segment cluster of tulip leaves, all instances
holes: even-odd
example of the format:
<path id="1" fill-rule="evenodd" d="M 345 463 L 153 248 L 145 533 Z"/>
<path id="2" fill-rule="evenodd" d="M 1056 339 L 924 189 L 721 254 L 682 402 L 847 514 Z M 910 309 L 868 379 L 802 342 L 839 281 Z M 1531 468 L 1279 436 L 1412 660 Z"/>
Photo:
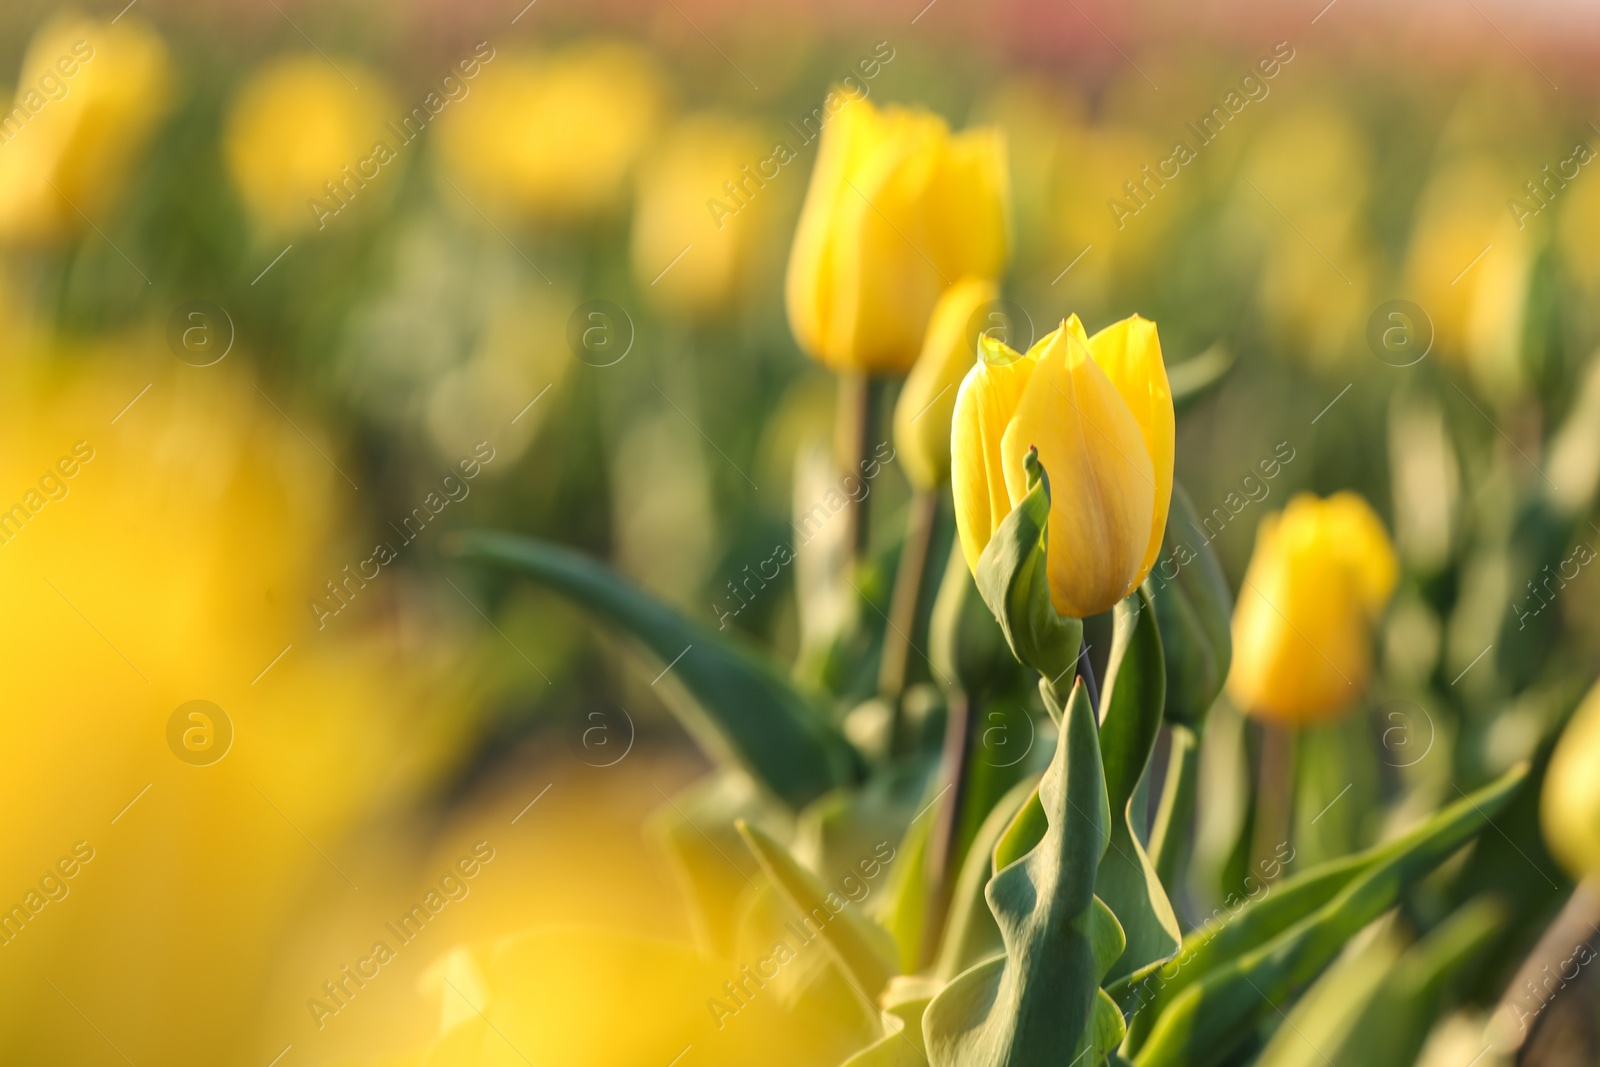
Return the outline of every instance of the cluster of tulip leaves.
<path id="1" fill-rule="evenodd" d="M 1033 672 L 1048 719 L 1037 724 L 1038 744 L 1005 773 L 973 774 L 955 791 L 937 736 L 898 751 L 867 751 L 846 738 L 844 714 L 799 687 L 753 643 L 691 620 L 581 552 L 494 531 L 464 535 L 460 554 L 534 580 L 579 604 L 673 670 L 662 681 L 674 713 L 720 769 L 666 805 L 656 826 L 688 889 L 703 949 L 738 960 L 797 917 L 837 912 L 818 932 L 825 949 L 783 970 L 777 996 L 811 1034 L 833 1032 L 843 1067 L 1019 1067 L 1036 1064 L 1220 1067 L 1260 1053 L 1273 1063 L 1301 1062 L 1261 1041 L 1274 1029 L 1318 1033 L 1317 1050 L 1348 1049 L 1365 1065 L 1411 1064 L 1444 983 L 1497 927 L 1492 904 L 1470 901 L 1408 950 L 1367 969 L 1360 989 L 1340 953 L 1447 860 L 1475 840 L 1526 779 L 1521 766 L 1384 844 L 1285 876 L 1259 896 L 1184 932 L 1169 896 L 1181 884 L 1195 810 L 1198 741 L 1228 668 L 1231 600 L 1219 567 L 1205 547 L 1173 577 L 1152 578 L 1115 608 L 1112 648 L 1096 695 L 1079 672 L 1083 623 L 1056 615 L 1045 582 L 1049 474 L 1029 456 L 1030 491 L 988 543 L 974 579 L 953 563 L 934 611 L 934 656 L 962 688 L 979 693 L 960 643 L 997 640 Z M 857 878 L 887 841 L 893 857 L 856 907 L 825 908 L 844 874 Z M 957 848 L 933 878 L 939 804 L 956 804 Z M 1194 518 L 1181 487 L 1174 488 L 1167 539 Z M 1152 782 L 1152 757 L 1164 725 L 1171 739 L 1163 782 Z"/>

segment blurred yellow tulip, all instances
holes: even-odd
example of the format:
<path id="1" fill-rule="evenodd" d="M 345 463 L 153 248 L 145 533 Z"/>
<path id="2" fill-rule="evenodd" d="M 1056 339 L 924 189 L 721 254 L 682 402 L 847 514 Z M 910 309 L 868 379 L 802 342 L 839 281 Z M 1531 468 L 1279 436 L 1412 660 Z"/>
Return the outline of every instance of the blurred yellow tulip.
<path id="1" fill-rule="evenodd" d="M 1600 686 L 1590 691 L 1567 726 L 1552 754 L 1543 789 L 1541 817 L 1545 838 L 1553 855 L 1576 880 L 1600 875 L 1600 772 Z"/>
<path id="2" fill-rule="evenodd" d="M 339 70 L 319 55 L 309 54 L 277 58 L 251 74 L 233 104 L 224 133 L 224 152 L 230 175 L 248 211 L 261 226 L 276 234 L 323 228 L 347 204 L 376 194 L 367 192 L 382 162 L 392 161 L 399 138 L 384 126 L 396 110 L 377 75 L 344 59 Z M 386 147 L 381 161 L 373 154 L 380 143 Z M 341 69 L 351 74 L 357 84 L 347 81 Z"/>
<path id="3" fill-rule="evenodd" d="M 24 240 L 48 240 L 90 225 L 89 219 L 100 218 L 127 183 L 129 167 L 168 105 L 171 77 L 166 47 L 157 34 L 130 18 L 115 25 L 76 16 L 62 16 L 38 31 L 24 58 L 17 94 L 0 117 L 0 237 Z"/>
<path id="4" fill-rule="evenodd" d="M 252 1058 L 261 984 L 282 961 L 289 938 L 372 873 L 385 849 L 370 832 L 378 815 L 409 804 L 457 752 L 468 728 L 460 677 L 443 672 L 448 653 L 427 638 L 405 647 L 356 618 L 341 618 L 319 632 L 305 604 L 356 550 L 342 543 L 353 489 L 256 390 L 244 365 L 186 368 L 165 353 L 120 345 L 112 354 L 74 353 L 67 373 L 6 351 L 0 361 L 7 385 L 0 398 L 0 566 L 0 670 L 6 679 L 8 747 L 0 755 L 0 803 L 29 817 L 14 822 L 0 866 L 4 913 L 81 840 L 92 853 L 62 896 L 7 929 L 0 1021 L 12 1062 L 89 1064 L 108 1052 L 64 998 L 85 1011 L 132 1061 L 198 1065 Z M 360 609 L 396 604 L 399 585 L 345 588 Z M 186 704 L 209 701 L 201 719 Z"/>
<path id="5" fill-rule="evenodd" d="M 1322 721 L 1354 703 L 1364 692 L 1372 670 L 1372 631 L 1396 585 L 1399 564 L 1388 534 L 1369 504 L 1356 493 L 1345 491 L 1324 499 L 1298 493 L 1282 512 L 1264 518 L 1233 616 L 1233 661 L 1227 689 L 1238 707 L 1261 718 L 1295 724 Z"/>
<path id="6" fill-rule="evenodd" d="M 484 67 L 468 104 L 440 119 L 438 148 L 448 177 L 485 210 L 511 211 L 543 222 L 591 218 L 617 207 L 627 179 L 656 132 L 665 111 L 667 93 L 663 78 L 649 52 L 621 42 L 589 41 L 548 56 L 502 54 Z"/>
<path id="7" fill-rule="evenodd" d="M 828 101 L 841 101 L 825 128 L 791 252 L 785 289 L 789 319 L 802 349 L 835 370 L 904 375 L 916 360 L 929 316 L 941 292 L 964 276 L 998 278 L 1008 258 L 1009 195 L 1004 138 L 996 128 L 975 128 L 953 136 L 943 119 L 925 111 L 893 107 L 879 110 L 863 97 L 853 98 L 836 89 Z"/>
<path id="8" fill-rule="evenodd" d="M 1088 337 L 1075 315 L 1022 355 L 987 336 L 980 340 L 983 356 L 966 375 L 955 403 L 952 431 L 952 480 L 958 529 L 967 562 L 973 569 L 998 526 L 1029 491 L 1023 459 L 1035 447 L 1049 479 L 1051 502 L 1047 548 L 1051 599 L 1058 613 L 1079 619 L 1107 610 L 1139 586 L 1159 553 L 1170 500 L 1174 458 L 1174 411 L 1155 324 L 1135 315 Z"/>
<path id="9" fill-rule="evenodd" d="M 1508 191 L 1518 188 L 1509 170 L 1485 157 L 1450 160 L 1429 182 L 1419 201 L 1405 267 L 1406 290 L 1429 317 L 1434 331 L 1434 348 L 1444 360 L 1466 370 L 1485 397 L 1497 403 L 1515 399 L 1527 386 L 1520 363 L 1527 298 L 1535 253 L 1528 231 L 1521 229 L 1506 207 Z"/>
<path id="10" fill-rule="evenodd" d="M 896 451 L 913 486 L 933 490 L 950 478 L 951 420 L 960 384 L 977 359 L 977 330 L 971 327 L 973 316 L 999 296 L 995 282 L 980 278 L 966 278 L 946 290 L 935 307 L 919 358 L 906 380 L 896 404 L 893 423 Z"/>
<path id="11" fill-rule="evenodd" d="M 641 167 L 636 194 L 631 247 L 634 274 L 644 292 L 664 306 L 694 314 L 710 314 L 725 308 L 748 279 L 754 255 L 764 237 L 763 224 L 770 219 L 771 195 L 753 195 L 732 215 L 717 211 L 727 183 L 749 183 L 749 169 L 771 151 L 757 125 L 710 114 L 691 116 L 675 126 Z"/>

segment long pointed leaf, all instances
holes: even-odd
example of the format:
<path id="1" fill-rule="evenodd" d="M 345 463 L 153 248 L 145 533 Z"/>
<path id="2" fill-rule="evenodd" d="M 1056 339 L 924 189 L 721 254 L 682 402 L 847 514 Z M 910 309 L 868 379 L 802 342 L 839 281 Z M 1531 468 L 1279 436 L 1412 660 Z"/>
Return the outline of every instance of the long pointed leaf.
<path id="1" fill-rule="evenodd" d="M 1099 979 L 1123 950 L 1122 935 L 1113 915 L 1094 895 L 1095 875 L 1109 839 L 1109 816 L 1094 713 L 1081 684 L 1075 687 L 1065 709 L 1055 757 L 1041 782 L 1038 796 L 1049 828 L 1033 850 L 996 873 L 985 891 L 1003 936 L 1007 954 L 962 972 L 931 1001 L 922 1019 L 927 1051 L 932 1067 L 1026 1067 L 1058 1065 L 1099 1046 L 1108 1036 Z"/>
<path id="2" fill-rule="evenodd" d="M 1149 1038 L 1134 1059 L 1135 1067 L 1209 1067 L 1222 1061 L 1233 1045 L 1296 989 L 1312 980 L 1332 961 L 1355 934 L 1397 902 L 1400 895 L 1483 830 L 1493 813 L 1503 808 L 1527 776 L 1527 765 L 1521 765 L 1490 785 L 1444 809 L 1403 841 L 1409 847 L 1383 849 L 1329 900 L 1272 939 L 1239 955 L 1233 955 L 1172 999 L 1160 1013 Z"/>
<path id="3" fill-rule="evenodd" d="M 635 638 L 671 669 L 663 679 L 681 687 L 689 699 L 671 701 L 684 726 L 713 756 L 738 764 L 794 809 L 834 788 L 858 781 L 863 770 L 860 757 L 846 739 L 773 668 L 752 651 L 658 601 L 604 565 L 576 551 L 545 542 L 501 532 L 479 531 L 459 535 L 456 551 L 463 557 L 497 564 L 547 585 Z"/>
<path id="4" fill-rule="evenodd" d="M 876 999 L 896 972 L 894 944 L 888 933 L 864 916 L 858 908 L 852 910 L 849 900 L 826 889 L 782 847 L 759 829 L 741 820 L 737 825 L 740 833 L 781 895 L 800 916 L 801 924 L 814 924 L 832 955 L 871 1004 L 876 1005 Z"/>

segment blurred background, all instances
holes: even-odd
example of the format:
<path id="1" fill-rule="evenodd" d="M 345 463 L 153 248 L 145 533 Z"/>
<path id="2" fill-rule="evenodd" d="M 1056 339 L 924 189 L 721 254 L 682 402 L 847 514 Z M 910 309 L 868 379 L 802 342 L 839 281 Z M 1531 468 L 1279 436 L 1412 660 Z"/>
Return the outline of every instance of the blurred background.
<path id="1" fill-rule="evenodd" d="M 1572 2 L 1183 4 L 948 0 L 776 6 L 408 0 L 398 4 L 145 0 L 72 9 L 20 0 L 0 10 L 0 76 L 15 87 L 0 126 L 0 676 L 5 686 L 0 906 L 22 908 L 0 945 L 0 1058 L 16 1063 L 322 1064 L 405 1056 L 440 1031 L 441 960 L 456 945 L 545 922 L 581 922 L 686 943 L 694 934 L 650 820 L 708 765 L 655 690 L 658 669 L 553 597 L 448 559 L 450 531 L 492 525 L 581 547 L 702 622 L 754 635 L 844 701 L 869 694 L 872 667 L 816 666 L 790 567 L 747 604 L 733 589 L 819 494 L 802 458 L 833 440 L 833 379 L 797 349 L 783 311 L 783 273 L 829 87 L 1002 129 L 1009 145 L 1015 251 L 1002 289 L 1023 343 L 1075 311 L 1092 330 L 1135 312 L 1158 322 L 1167 362 L 1236 360 L 1223 385 L 1179 420 L 1177 469 L 1231 583 L 1239 582 L 1260 520 L 1298 491 L 1359 490 L 1393 531 L 1404 566 L 1367 707 L 1302 742 L 1300 860 L 1340 855 L 1523 758 L 1542 759 L 1600 659 L 1600 580 L 1588 566 L 1600 459 L 1600 83 L 1600 9 Z M 1236 868 L 1249 730 L 1225 705 L 1208 735 L 1190 916 L 1211 910 Z M 1569 884 L 1543 851 L 1532 811 L 1475 858 L 1526 905 L 1504 934 L 1512 963 L 1559 907 Z M 911 494 L 894 462 L 871 485 L 876 540 L 892 543 Z M 391 960 L 366 964 L 388 927 L 434 890 L 447 900 Z M 860 595 L 886 608 L 894 562 L 888 546 Z M 562 1007 L 574 1029 L 604 1021 L 607 1006 L 579 998 Z M 1511 978 L 1485 972 L 1480 1008 Z"/>

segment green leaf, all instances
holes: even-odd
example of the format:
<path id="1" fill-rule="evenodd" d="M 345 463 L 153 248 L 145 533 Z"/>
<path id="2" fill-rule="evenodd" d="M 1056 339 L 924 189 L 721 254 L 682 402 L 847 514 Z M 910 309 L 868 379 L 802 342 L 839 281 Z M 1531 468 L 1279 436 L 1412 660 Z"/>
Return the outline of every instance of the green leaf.
<path id="1" fill-rule="evenodd" d="M 1175 722 L 1169 727 L 1170 745 L 1166 780 L 1161 792 L 1160 804 L 1151 831 L 1148 851 L 1158 876 L 1170 893 L 1182 884 L 1191 852 L 1199 774 L 1199 739 L 1193 729 Z"/>
<path id="2" fill-rule="evenodd" d="M 995 869 L 994 854 L 1000 839 L 1025 804 L 1036 802 L 1038 781 L 1031 776 L 1015 786 L 997 802 L 981 825 L 967 854 L 955 884 L 934 974 L 946 981 L 982 960 L 1003 951 L 1004 943 L 985 896 L 985 889 Z"/>
<path id="3" fill-rule="evenodd" d="M 868 1002 L 873 1005 L 896 971 L 896 952 L 894 943 L 887 933 L 851 905 L 850 901 L 826 889 L 779 844 L 759 829 L 742 820 L 737 825 L 740 834 L 784 899 L 801 917 L 815 925 L 830 953 Z M 838 907 L 831 907 L 829 901 L 838 901 Z"/>
<path id="4" fill-rule="evenodd" d="M 1134 1059 L 1135 1067 L 1209 1067 L 1222 1061 L 1233 1046 L 1297 989 L 1314 979 L 1361 929 L 1395 904 L 1402 894 L 1483 830 L 1493 814 L 1506 805 L 1526 777 L 1527 765 L 1520 765 L 1497 781 L 1449 806 L 1403 838 L 1345 862 L 1314 870 L 1270 890 L 1262 900 L 1212 924 L 1198 961 L 1186 952 L 1175 961 L 1176 976 L 1187 980 L 1181 992 L 1143 1010 L 1157 1012 L 1153 1030 Z"/>
<path id="5" fill-rule="evenodd" d="M 943 982 L 933 978 L 901 975 L 895 978 L 880 999 L 884 1010 L 885 1035 L 867 1048 L 846 1060 L 840 1067 L 926 1067 L 928 1062 L 923 1047 L 922 1018 L 928 1003 L 943 987 Z"/>
<path id="6" fill-rule="evenodd" d="M 1133 802 L 1161 728 L 1165 695 L 1162 642 L 1148 592 L 1141 588 L 1135 597 L 1117 604 L 1113 644 L 1107 667 L 1100 738 L 1111 818 L 1110 846 L 1099 866 L 1095 893 L 1110 905 L 1125 933 L 1128 945 L 1106 978 L 1113 981 L 1173 956 L 1181 942 L 1181 930 L 1163 886 L 1133 824 Z"/>
<path id="7" fill-rule="evenodd" d="M 1050 481 L 1032 448 L 1026 460 L 1030 488 L 1023 501 L 1006 516 L 980 556 L 976 577 L 978 590 L 996 618 L 1017 660 L 1036 670 L 1054 686 L 1068 686 L 1080 652 L 1082 621 L 1058 616 L 1051 602 L 1048 585 L 1045 532 L 1050 510 Z"/>
<path id="8" fill-rule="evenodd" d="M 861 779 L 863 763 L 851 744 L 766 661 L 739 642 L 688 619 L 600 563 L 571 549 L 506 533 L 481 531 L 462 534 L 455 542 L 459 556 L 501 565 L 549 586 L 638 640 L 669 670 L 662 676 L 674 711 L 697 742 L 715 757 L 741 767 L 794 809 L 832 789 Z"/>
<path id="9" fill-rule="evenodd" d="M 1174 483 L 1162 551 L 1146 582 L 1153 599 L 1163 643 L 1167 685 L 1165 714 L 1169 722 L 1186 724 L 1198 731 L 1224 683 L 1231 663 L 1231 628 L 1232 600 L 1225 578 L 1184 489 Z"/>
<path id="10" fill-rule="evenodd" d="M 1225 377 L 1235 363 L 1237 355 L 1219 341 L 1200 354 L 1167 368 L 1169 387 L 1173 402 L 1175 414 L 1182 414 L 1208 395 Z"/>
<path id="11" fill-rule="evenodd" d="M 690 905 L 690 917 L 698 947 L 709 956 L 734 959 L 740 913 L 739 902 L 759 867 L 745 853 L 734 823 L 743 817 L 767 826 L 786 825 L 787 815 L 743 773 L 729 769 L 698 780 L 657 808 L 650 816 L 649 829 L 659 837 L 681 881 Z"/>
<path id="12" fill-rule="evenodd" d="M 1113 914 L 1093 895 L 1096 872 L 1109 840 L 1109 815 L 1094 712 L 1080 683 L 1068 699 L 1055 756 L 1039 787 L 1040 804 L 1048 830 L 1030 852 L 996 872 L 985 892 L 1002 934 L 1007 953 L 962 972 L 931 1001 L 923 1017 L 924 1035 L 930 1063 L 937 1067 L 1023 1067 L 1064 1064 L 1100 1045 L 1109 1020 L 1101 1006 L 1100 978 L 1123 950 L 1123 937 Z M 1095 1067 L 1102 1056 L 1086 1062 Z"/>
<path id="13" fill-rule="evenodd" d="M 1416 1062 L 1452 983 L 1479 958 L 1489 944 L 1504 932 L 1505 909 L 1491 899 L 1481 898 L 1461 907 L 1408 951 L 1386 975 L 1375 996 L 1367 1002 L 1339 1048 L 1338 1061 L 1370 1067 L 1409 1067 Z"/>

